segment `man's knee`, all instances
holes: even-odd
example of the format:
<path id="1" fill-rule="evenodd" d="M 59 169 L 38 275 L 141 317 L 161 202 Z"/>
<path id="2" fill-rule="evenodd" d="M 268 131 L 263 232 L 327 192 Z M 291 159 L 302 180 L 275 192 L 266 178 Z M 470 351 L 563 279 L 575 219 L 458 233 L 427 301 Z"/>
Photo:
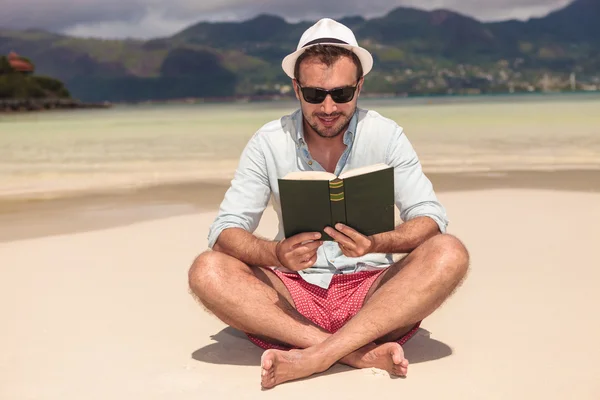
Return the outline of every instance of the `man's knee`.
<path id="1" fill-rule="evenodd" d="M 452 235 L 448 234 L 442 234 L 431 238 L 429 243 L 433 248 L 432 252 L 435 255 L 438 267 L 447 273 L 462 279 L 467 273 L 469 267 L 470 259 L 469 253 L 464 244 L 459 239 Z"/>
<path id="2" fill-rule="evenodd" d="M 224 277 L 223 266 L 226 261 L 223 253 L 209 250 L 201 254 L 195 259 L 188 272 L 188 283 L 192 292 L 201 299 L 206 292 L 214 290 L 218 290 L 218 284 Z"/>

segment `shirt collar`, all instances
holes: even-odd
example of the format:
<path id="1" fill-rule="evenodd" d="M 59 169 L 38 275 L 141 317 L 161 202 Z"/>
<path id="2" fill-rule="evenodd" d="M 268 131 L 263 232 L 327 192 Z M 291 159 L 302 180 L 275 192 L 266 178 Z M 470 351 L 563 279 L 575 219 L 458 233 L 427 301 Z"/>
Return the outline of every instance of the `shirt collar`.
<path id="1" fill-rule="evenodd" d="M 347 129 L 343 137 L 343 142 L 346 146 L 350 146 L 353 142 L 356 133 L 358 122 L 358 107 L 351 119 Z M 296 114 L 296 142 L 301 145 L 305 143 L 304 137 L 303 124 L 303 115 L 301 110 L 298 110 Z"/>

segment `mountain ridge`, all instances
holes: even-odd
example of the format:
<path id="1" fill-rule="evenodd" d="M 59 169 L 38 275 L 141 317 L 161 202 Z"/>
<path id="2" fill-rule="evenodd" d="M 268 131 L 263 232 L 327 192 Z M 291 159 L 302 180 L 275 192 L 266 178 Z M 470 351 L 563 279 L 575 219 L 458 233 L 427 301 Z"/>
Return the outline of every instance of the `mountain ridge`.
<path id="1" fill-rule="evenodd" d="M 360 43 L 373 53 L 375 66 L 365 85 L 365 92 L 401 94 L 429 94 L 542 90 L 551 86 L 561 90 L 565 85 L 573 89 L 572 74 L 577 74 L 583 87 L 589 88 L 598 83 L 600 30 L 595 21 L 600 17 L 600 0 L 576 0 L 563 8 L 550 13 L 545 17 L 519 21 L 482 22 L 467 15 L 444 9 L 429 11 L 400 6 L 380 17 L 367 19 L 356 15 L 337 19 L 353 29 Z M 238 22 L 201 22 L 191 25 L 171 36 L 146 40 L 118 40 L 84 39 L 37 30 L 21 31 L 0 30 L 0 54 L 15 51 L 34 60 L 39 72 L 63 80 L 74 95 L 85 100 L 138 101 L 193 97 L 219 97 L 277 95 L 286 92 L 289 80 L 280 68 L 281 58 L 295 49 L 300 36 L 314 21 L 288 22 L 279 15 L 261 14 L 247 20 Z"/>

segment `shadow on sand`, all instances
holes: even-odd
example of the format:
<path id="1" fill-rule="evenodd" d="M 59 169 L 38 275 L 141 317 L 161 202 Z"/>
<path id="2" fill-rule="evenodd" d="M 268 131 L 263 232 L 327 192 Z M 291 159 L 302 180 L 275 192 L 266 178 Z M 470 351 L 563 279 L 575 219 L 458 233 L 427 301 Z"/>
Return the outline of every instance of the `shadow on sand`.
<path id="1" fill-rule="evenodd" d="M 215 342 L 201 348 L 192 353 L 192 358 L 198 361 L 213 364 L 221 364 L 247 366 L 260 366 L 260 357 L 264 350 L 256 346 L 248 340 L 245 334 L 230 327 L 229 326 L 211 337 Z M 421 328 L 413 338 L 403 346 L 405 351 L 405 355 L 411 364 L 415 364 L 440 359 L 448 356 L 452 354 L 452 349 L 444 343 L 431 338 L 431 332 Z M 329 373 L 340 372 L 351 368 L 340 365 L 330 369 Z"/>

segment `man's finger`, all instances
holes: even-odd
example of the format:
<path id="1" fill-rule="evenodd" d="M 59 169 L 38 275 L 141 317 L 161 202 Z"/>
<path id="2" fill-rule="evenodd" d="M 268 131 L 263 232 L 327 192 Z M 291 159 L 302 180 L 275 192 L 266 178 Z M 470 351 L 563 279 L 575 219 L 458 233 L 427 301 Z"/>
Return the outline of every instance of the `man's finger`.
<path id="1" fill-rule="evenodd" d="M 307 260 L 302 262 L 301 264 L 303 268 L 304 269 L 309 268 L 313 265 L 314 265 L 317 259 L 317 254 L 315 253 L 312 257 Z"/>
<path id="2" fill-rule="evenodd" d="M 321 233 L 317 232 L 305 232 L 293 236 L 287 239 L 291 247 L 295 247 L 305 242 L 308 242 L 317 240 L 321 238 Z"/>
<path id="3" fill-rule="evenodd" d="M 315 242 L 307 243 L 296 248 L 292 251 L 292 255 L 295 257 L 303 257 L 309 254 L 315 253 L 316 255 L 316 250 L 321 246 L 323 242 L 319 241 L 313 241 Z"/>
<path id="4" fill-rule="evenodd" d="M 339 245 L 342 245 L 348 249 L 354 249 L 356 246 L 356 244 L 352 239 L 345 235 L 337 231 L 330 227 L 327 227 L 325 230 L 327 234 L 331 236 Z"/>
<path id="5" fill-rule="evenodd" d="M 341 233 L 331 227 L 326 227 L 324 230 L 329 236 L 337 242 L 338 241 L 346 239 L 350 239 Z"/>
<path id="6" fill-rule="evenodd" d="M 315 253 L 311 255 L 310 254 L 305 257 L 299 258 L 295 261 L 290 264 L 291 265 L 291 269 L 295 271 L 301 271 L 309 268 L 313 266 L 316 262 L 317 258 L 317 254 Z"/>
<path id="7" fill-rule="evenodd" d="M 339 223 L 335 225 L 335 229 L 350 238 L 354 241 L 358 243 L 362 242 L 363 241 L 368 240 L 367 237 L 352 228 L 340 223 Z"/>

